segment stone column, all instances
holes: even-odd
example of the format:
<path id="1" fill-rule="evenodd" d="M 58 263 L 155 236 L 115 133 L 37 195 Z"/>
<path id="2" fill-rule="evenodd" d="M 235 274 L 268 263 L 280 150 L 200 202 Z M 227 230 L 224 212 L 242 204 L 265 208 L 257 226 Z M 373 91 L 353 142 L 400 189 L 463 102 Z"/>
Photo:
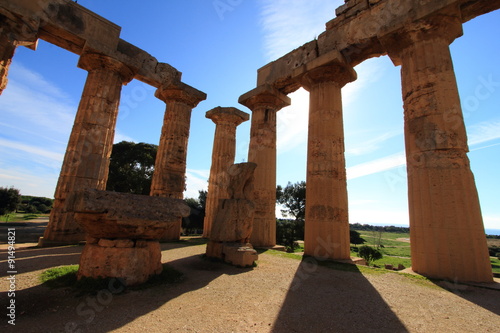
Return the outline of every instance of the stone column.
<path id="1" fill-rule="evenodd" d="M 212 156 L 212 163 L 211 165 L 205 213 L 203 237 L 209 238 L 213 222 L 217 211 L 219 200 L 224 199 L 229 199 L 229 195 L 227 191 L 229 184 L 229 177 L 228 170 L 230 166 L 234 164 L 236 149 L 236 126 L 250 119 L 248 114 L 236 108 L 228 107 L 217 107 L 207 112 L 205 117 L 212 120 L 216 125 Z"/>
<path id="2" fill-rule="evenodd" d="M 117 60 L 99 54 L 88 53 L 81 55 L 78 66 L 88 71 L 88 75 L 73 127 L 56 189 L 54 207 L 51 213 L 49 223 L 43 237 L 39 242 L 39 246 L 74 244 L 85 239 L 84 232 L 74 219 L 74 213 L 71 207 L 66 207 L 66 199 L 69 193 L 88 188 L 92 189 L 105 190 L 108 175 L 109 163 L 115 132 L 115 128 L 122 85 L 127 83 L 134 77 L 134 72 Z"/>
<path id="3" fill-rule="evenodd" d="M 167 104 L 155 165 L 150 194 L 153 196 L 159 196 L 177 199 L 183 199 L 183 193 L 185 189 L 185 183 L 186 163 L 191 114 L 193 108 L 197 106 L 200 101 L 206 99 L 206 94 L 181 82 L 179 82 L 160 88 L 156 91 L 155 96 L 163 101 Z M 161 240 L 178 240 L 180 237 L 181 225 L 181 218 L 179 222 L 166 232 Z"/>
<path id="4" fill-rule="evenodd" d="M 276 198 L 276 113 L 283 107 L 290 105 L 290 98 L 270 86 L 264 85 L 257 88 L 241 96 L 238 102 L 252 110 L 251 128 L 248 161 L 258 164 L 255 173 L 255 203 L 256 207 L 252 235 L 250 241 L 255 247 L 272 247 L 276 245 L 276 218 L 275 214 Z"/>
<path id="5" fill-rule="evenodd" d="M 335 63 L 317 68 L 306 73 L 301 80 L 303 87 L 310 92 L 309 126 L 308 131 L 307 176 L 306 178 L 307 190 L 305 225 L 305 254 L 326 259 L 350 259 L 350 251 L 346 173 L 341 89 L 344 85 L 356 79 L 356 74 L 351 67 L 339 61 Z"/>
<path id="6" fill-rule="evenodd" d="M 456 81 L 449 46 L 453 40 L 462 34 L 462 28 L 459 16 L 447 15 L 439 15 L 427 20 L 416 23 L 405 31 L 398 33 L 384 40 L 390 55 L 395 65 L 401 65 L 408 181 L 412 267 L 415 272 L 432 277 L 460 281 L 492 282 L 492 273 L 476 186 L 467 155 L 468 150 L 467 139 Z"/>

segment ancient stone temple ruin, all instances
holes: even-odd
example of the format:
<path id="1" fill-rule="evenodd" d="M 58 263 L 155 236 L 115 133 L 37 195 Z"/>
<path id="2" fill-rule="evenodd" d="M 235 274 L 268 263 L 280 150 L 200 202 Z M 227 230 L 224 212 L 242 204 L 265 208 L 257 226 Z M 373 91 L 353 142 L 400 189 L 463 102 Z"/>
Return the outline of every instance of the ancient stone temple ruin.
<path id="1" fill-rule="evenodd" d="M 314 257 L 344 260 L 349 258 L 349 226 L 343 126 L 342 88 L 357 78 L 355 66 L 370 58 L 387 55 L 401 71 L 411 236 L 412 266 L 414 271 L 431 277 L 462 281 L 492 282 L 492 275 L 475 181 L 469 165 L 467 139 L 449 45 L 462 34 L 462 24 L 478 16 L 500 8 L 500 0 L 348 0 L 336 10 L 336 18 L 326 23 L 326 30 L 317 38 L 258 70 L 257 87 L 239 98 L 239 102 L 252 111 L 248 161 L 256 165 L 254 176 L 253 223 L 250 243 L 258 247 L 276 246 L 275 206 L 276 202 L 276 112 L 292 103 L 287 95 L 303 86 L 310 94 L 305 237 L 305 253 Z M 17 46 L 35 48 L 39 38 L 80 55 L 78 66 L 87 71 L 88 75 L 65 156 L 55 195 L 55 204 L 41 246 L 73 244 L 85 239 L 85 233 L 74 217 L 80 213 L 68 198 L 79 191 L 105 189 L 122 85 L 136 79 L 156 87 L 156 96 L 167 104 L 151 192 L 151 196 L 182 200 L 191 112 L 207 95 L 182 82 L 180 72 L 120 38 L 120 27 L 69 0 L 0 0 L 0 91 L 6 88 L 8 69 Z M 204 237 L 210 237 L 218 213 L 220 200 L 228 199 L 228 167 L 234 163 L 234 138 L 237 125 L 248 119 L 248 115 L 234 108 L 216 108 L 206 115 L 217 124 L 209 189 Z M 179 238 L 181 213 L 169 217 L 171 226 L 156 234 L 154 239 L 175 239 Z M 134 235 L 133 246 L 138 247 L 145 235 Z"/>

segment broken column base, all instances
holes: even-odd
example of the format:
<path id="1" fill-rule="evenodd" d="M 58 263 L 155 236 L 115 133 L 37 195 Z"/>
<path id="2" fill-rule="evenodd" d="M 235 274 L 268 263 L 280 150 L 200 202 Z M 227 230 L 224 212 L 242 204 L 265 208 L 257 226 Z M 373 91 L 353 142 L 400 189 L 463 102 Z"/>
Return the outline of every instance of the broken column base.
<path id="1" fill-rule="evenodd" d="M 155 240 L 108 239 L 104 238 L 96 239 L 98 238 L 87 237 L 87 243 L 82 251 L 78 273 L 78 279 L 83 277 L 98 278 L 119 278 L 124 284 L 128 286 L 140 284 L 145 282 L 152 276 L 162 273 L 161 254 L 161 250 L 159 242 Z"/>
<path id="2" fill-rule="evenodd" d="M 258 256 L 257 252 L 250 243 L 233 243 L 223 242 L 209 241 L 207 245 L 206 255 L 210 258 L 216 258 L 220 259 L 229 264 L 240 267 L 249 267 L 253 266 L 256 260 L 258 260 Z"/>

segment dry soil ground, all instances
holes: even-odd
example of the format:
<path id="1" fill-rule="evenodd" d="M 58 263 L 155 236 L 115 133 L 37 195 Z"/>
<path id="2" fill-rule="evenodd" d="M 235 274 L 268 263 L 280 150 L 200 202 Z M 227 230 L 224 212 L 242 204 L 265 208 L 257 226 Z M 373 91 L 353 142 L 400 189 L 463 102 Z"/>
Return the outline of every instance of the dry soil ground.
<path id="1" fill-rule="evenodd" d="M 184 273 L 184 280 L 178 283 L 115 294 L 114 285 L 94 295 L 80 296 L 69 289 L 49 289 L 39 283 L 39 276 L 44 270 L 61 265 L 77 264 L 82 246 L 51 248 L 30 248 L 28 244 L 19 244 L 16 253 L 17 274 L 16 279 L 16 326 L 7 325 L 6 308 L 6 250 L 0 250 L 0 269 L 2 298 L 0 332 L 235 332 L 477 332 L 498 332 L 500 325 L 500 291 L 450 283 L 437 283 L 411 278 L 394 273 L 365 273 L 334 270 L 319 265 L 313 259 L 298 260 L 267 253 L 260 254 L 257 268 L 243 269 L 204 260 L 201 256 L 205 249 L 204 245 L 189 246 L 185 243 L 162 243 L 162 260 Z"/>

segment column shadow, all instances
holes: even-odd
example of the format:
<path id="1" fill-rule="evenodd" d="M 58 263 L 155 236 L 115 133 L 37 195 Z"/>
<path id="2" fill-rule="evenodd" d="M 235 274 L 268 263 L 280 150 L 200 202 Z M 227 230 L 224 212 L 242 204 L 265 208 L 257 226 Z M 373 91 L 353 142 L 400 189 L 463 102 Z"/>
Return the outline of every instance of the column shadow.
<path id="1" fill-rule="evenodd" d="M 272 333 L 309 332 L 408 332 L 407 329 L 376 290 L 354 265 L 320 262 L 311 257 L 305 257 L 299 266 L 281 309 L 272 329 Z M 322 266 L 325 265 L 336 265 L 336 269 L 332 269 Z M 344 269 L 349 271 L 341 271 L 337 269 Z"/>
<path id="2" fill-rule="evenodd" d="M 500 283 L 496 282 L 489 284 L 477 284 L 479 286 L 454 283 L 455 282 L 431 280 L 436 285 L 462 298 L 487 310 L 499 316 L 500 316 Z"/>

